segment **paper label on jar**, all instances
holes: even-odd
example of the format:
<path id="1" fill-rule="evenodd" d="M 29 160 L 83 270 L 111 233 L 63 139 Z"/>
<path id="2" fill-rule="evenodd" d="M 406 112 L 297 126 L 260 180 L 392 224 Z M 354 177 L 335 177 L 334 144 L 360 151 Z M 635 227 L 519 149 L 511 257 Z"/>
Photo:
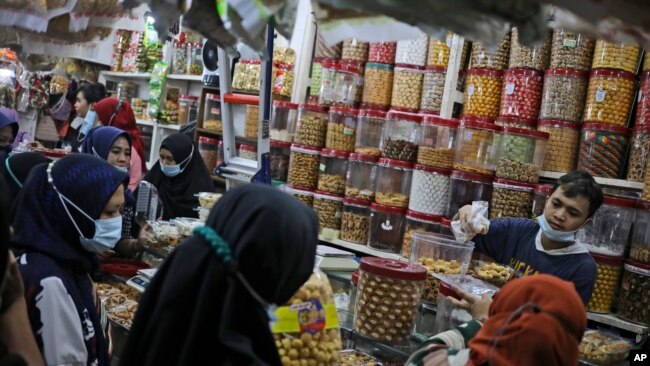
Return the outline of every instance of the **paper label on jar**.
<path id="1" fill-rule="evenodd" d="M 639 90 L 638 97 L 638 102 L 641 102 L 643 93 L 642 90 Z"/>
<path id="2" fill-rule="evenodd" d="M 215 107 L 210 109 L 210 113 L 214 115 L 220 115 L 220 108 Z"/>
<path id="3" fill-rule="evenodd" d="M 394 227 L 391 223 L 389 219 L 388 219 L 383 223 L 381 224 L 381 228 L 386 231 L 392 231 Z"/>
<path id="4" fill-rule="evenodd" d="M 346 127 L 343 130 L 343 134 L 347 136 L 353 136 L 354 134 L 354 129 L 353 129 Z"/>
<path id="5" fill-rule="evenodd" d="M 319 167 L 320 172 L 325 172 L 326 169 L 326 165 L 324 164 L 320 164 Z"/>
<path id="6" fill-rule="evenodd" d="M 446 37 L 446 46 L 449 48 L 451 48 L 452 44 L 452 36 L 450 35 Z"/>
<path id="7" fill-rule="evenodd" d="M 324 330 L 339 328 L 337 312 L 335 304 L 327 304 L 323 305 L 315 299 L 296 305 L 279 307 L 274 311 L 278 321 L 273 324 L 272 332 L 275 334 L 288 333 L 308 333 L 312 334 L 320 332 Z"/>
<path id="8" fill-rule="evenodd" d="M 276 74 L 276 76 L 273 88 L 273 92 L 277 94 L 281 93 L 282 89 L 283 89 L 284 81 L 285 74 L 283 70 L 278 70 Z"/>
<path id="9" fill-rule="evenodd" d="M 360 191 L 360 194 L 366 196 L 372 196 L 374 192 L 371 190 L 365 189 Z"/>
<path id="10" fill-rule="evenodd" d="M 507 83 L 506 86 L 506 94 L 509 95 L 513 94 L 515 90 L 515 84 L 513 83 Z"/>
<path id="11" fill-rule="evenodd" d="M 475 88 L 474 84 L 469 84 L 467 88 L 467 92 L 469 96 L 472 96 L 474 94 Z"/>
<path id="12" fill-rule="evenodd" d="M 336 211 L 335 216 L 336 219 L 340 219 L 342 216 L 342 212 L 340 211 Z"/>
<path id="13" fill-rule="evenodd" d="M 604 102 L 606 94 L 606 90 L 600 90 L 600 89 L 596 91 L 596 102 Z"/>
<path id="14" fill-rule="evenodd" d="M 565 38 L 563 42 L 563 46 L 565 47 L 574 48 L 577 46 L 577 40 L 575 39 L 569 38 Z"/>

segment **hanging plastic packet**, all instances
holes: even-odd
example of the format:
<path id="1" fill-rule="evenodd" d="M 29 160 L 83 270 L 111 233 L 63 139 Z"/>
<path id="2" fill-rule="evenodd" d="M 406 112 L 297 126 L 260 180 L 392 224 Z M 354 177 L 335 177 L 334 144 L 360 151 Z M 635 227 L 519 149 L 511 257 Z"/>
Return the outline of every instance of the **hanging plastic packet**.
<path id="1" fill-rule="evenodd" d="M 163 89 L 166 81 L 168 66 L 168 62 L 160 61 L 155 64 L 149 84 L 149 116 L 155 119 L 157 119 L 161 110 Z"/>
<path id="2" fill-rule="evenodd" d="M 461 218 L 455 221 L 452 221 L 452 231 L 457 242 L 464 243 L 468 242 L 476 235 L 482 235 L 487 234 L 490 224 L 488 217 L 489 204 L 485 201 L 472 201 L 471 215 L 465 219 L 461 220 Z"/>

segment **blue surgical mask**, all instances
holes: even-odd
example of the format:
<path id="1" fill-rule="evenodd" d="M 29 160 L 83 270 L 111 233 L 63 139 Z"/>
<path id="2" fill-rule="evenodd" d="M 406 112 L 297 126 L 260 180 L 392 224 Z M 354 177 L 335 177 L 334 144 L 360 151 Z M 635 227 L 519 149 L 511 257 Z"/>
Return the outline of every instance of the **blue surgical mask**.
<path id="1" fill-rule="evenodd" d="M 548 239 L 555 242 L 569 243 L 575 241 L 576 234 L 579 229 L 572 231 L 559 231 L 551 228 L 549 224 L 546 219 L 544 214 L 537 217 L 537 221 L 541 228 L 543 235 Z"/>
<path id="2" fill-rule="evenodd" d="M 180 174 L 184 171 L 184 167 L 182 170 L 181 166 L 187 162 L 192 158 L 194 149 L 193 145 L 192 148 L 191 152 L 188 157 L 185 158 L 180 164 L 172 165 L 167 165 L 160 163 L 160 168 L 163 174 L 167 176 L 168 177 L 174 177 Z"/>
<path id="3" fill-rule="evenodd" d="M 94 125 L 97 117 L 96 112 L 93 110 L 89 110 L 80 129 L 80 134 L 87 135 Z"/>
<path id="4" fill-rule="evenodd" d="M 80 236 L 80 242 L 82 247 L 86 250 L 98 254 L 110 249 L 113 249 L 121 237 L 122 235 L 122 215 L 112 218 L 95 220 L 95 233 L 92 239 L 90 239 Z"/>
<path id="5" fill-rule="evenodd" d="M 129 169 L 128 167 L 122 167 L 113 165 L 113 167 L 121 171 L 121 172 L 128 173 Z"/>

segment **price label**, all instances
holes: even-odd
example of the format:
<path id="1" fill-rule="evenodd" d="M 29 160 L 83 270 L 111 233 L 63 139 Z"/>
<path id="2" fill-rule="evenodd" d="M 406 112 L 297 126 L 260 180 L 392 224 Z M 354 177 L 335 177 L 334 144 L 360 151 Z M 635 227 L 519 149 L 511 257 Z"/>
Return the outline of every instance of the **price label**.
<path id="1" fill-rule="evenodd" d="M 353 136 L 354 134 L 354 129 L 347 127 L 345 127 L 343 131 L 343 134 L 347 136 Z"/>
<path id="2" fill-rule="evenodd" d="M 577 45 L 577 40 L 572 38 L 565 38 L 563 41 L 563 46 L 566 47 L 571 48 L 575 48 Z"/>
<path id="3" fill-rule="evenodd" d="M 451 48 L 452 42 L 452 36 L 450 35 L 448 36 L 447 36 L 446 40 L 446 44 L 448 48 Z"/>
<path id="4" fill-rule="evenodd" d="M 638 102 L 641 102 L 643 93 L 642 94 L 642 90 L 640 90 L 638 94 Z"/>
<path id="5" fill-rule="evenodd" d="M 321 172 L 325 172 L 326 168 L 326 165 L 325 164 L 321 164 L 319 165 L 319 169 Z"/>
<path id="6" fill-rule="evenodd" d="M 606 90 L 602 90 L 598 89 L 596 93 L 596 102 L 600 102 L 598 103 L 604 102 L 606 94 Z"/>
<path id="7" fill-rule="evenodd" d="M 475 88 L 474 84 L 469 84 L 467 88 L 467 92 L 468 96 L 472 96 L 474 94 Z"/>
<path id="8" fill-rule="evenodd" d="M 507 83 L 506 86 L 506 94 L 509 95 L 513 94 L 515 90 L 515 84 L 513 83 Z"/>

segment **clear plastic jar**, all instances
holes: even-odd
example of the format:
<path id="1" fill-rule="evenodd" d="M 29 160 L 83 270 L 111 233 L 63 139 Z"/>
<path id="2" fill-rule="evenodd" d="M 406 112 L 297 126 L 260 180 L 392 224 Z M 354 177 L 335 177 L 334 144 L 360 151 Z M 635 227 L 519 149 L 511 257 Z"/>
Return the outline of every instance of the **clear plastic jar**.
<path id="1" fill-rule="evenodd" d="M 451 169 L 446 169 L 436 168 L 417 164 L 413 172 L 413 176 L 410 190 L 409 209 L 413 211 L 419 212 L 430 215 L 441 216 L 445 214 L 448 206 Z"/>
<path id="2" fill-rule="evenodd" d="M 375 63 L 367 63 L 365 70 L 364 84 L 362 102 L 362 107 L 367 108 L 387 109 L 391 103 L 393 80 L 394 75 L 393 66 L 391 65 Z"/>
<path id="3" fill-rule="evenodd" d="M 220 95 L 210 93 L 206 93 L 205 97 L 204 108 L 203 124 L 203 128 L 220 132 L 222 131 L 221 108 L 221 102 Z"/>
<path id="4" fill-rule="evenodd" d="M 538 122 L 538 130 L 549 133 L 549 139 L 543 165 L 541 170 L 567 173 L 576 169 L 580 139 L 580 124 L 567 121 L 555 120 L 547 119 L 540 119 Z"/>
<path id="5" fill-rule="evenodd" d="M 309 95 L 318 97 L 320 94 L 321 84 L 321 80 L 323 68 L 322 63 L 324 58 L 314 58 L 312 63 L 311 72 L 311 80 L 310 91 Z"/>
<path id="6" fill-rule="evenodd" d="M 613 334 L 608 330 L 599 331 L 597 330 L 586 330 L 578 347 L 580 363 L 592 365 L 616 365 L 627 362 L 621 362 L 628 358 L 630 347 L 630 343 L 622 338 Z"/>
<path id="7" fill-rule="evenodd" d="M 426 65 L 447 68 L 449 61 L 450 50 L 453 33 L 448 32 L 444 38 L 439 39 L 432 37 L 429 38 L 429 43 L 427 61 Z M 460 61 L 464 61 L 464 57 L 463 59 Z"/>
<path id="8" fill-rule="evenodd" d="M 190 111 L 193 106 L 196 110 L 196 105 L 199 101 L 199 97 L 195 96 L 188 95 L 182 94 L 179 98 L 179 111 L 178 120 L 180 125 L 184 125 L 196 119 L 196 115 L 194 115 L 194 119 L 190 118 L 192 117 Z"/>
<path id="9" fill-rule="evenodd" d="M 393 90 L 392 88 L 391 107 L 407 112 L 417 113 L 420 108 L 424 75 L 424 67 L 411 66 L 403 64 L 397 64 L 394 69 Z"/>
<path id="10" fill-rule="evenodd" d="M 348 161 L 347 161 L 349 153 L 342 151 L 327 149 L 323 149 L 321 152 L 320 165 L 319 167 L 318 190 L 321 191 L 338 195 L 343 195 L 345 191 L 346 178 Z"/>
<path id="11" fill-rule="evenodd" d="M 537 126 L 537 122 L 536 119 L 525 119 L 514 117 L 500 116 L 496 118 L 494 123 L 498 126 L 503 127 L 501 128 L 510 127 L 519 128 L 529 130 L 535 130 Z"/>
<path id="12" fill-rule="evenodd" d="M 284 63 L 274 63 L 274 73 L 272 89 L 271 89 L 274 96 L 277 96 L 290 99 L 293 87 L 294 77 L 293 65 L 288 64 Z"/>
<path id="13" fill-rule="evenodd" d="M 292 189 L 292 193 L 294 197 L 302 202 L 308 206 L 311 207 L 313 206 L 314 192 L 313 190 L 301 187 L 295 186 Z"/>
<path id="14" fill-rule="evenodd" d="M 246 105 L 245 124 L 245 137 L 248 138 L 257 139 L 258 135 L 259 119 L 259 107 L 252 105 Z"/>
<path id="15" fill-rule="evenodd" d="M 336 92 L 335 88 L 336 84 L 336 77 L 337 71 L 339 66 L 337 61 L 333 59 L 323 59 L 321 63 L 322 67 L 321 78 L 321 82 L 319 96 L 319 103 L 324 106 L 328 106 L 333 104 Z"/>
<path id="16" fill-rule="evenodd" d="M 382 142 L 383 130 L 386 123 L 386 112 L 372 109 L 364 109 L 360 111 L 357 127 L 355 149 L 355 153 L 380 157 L 382 152 L 381 147 Z"/>
<path id="17" fill-rule="evenodd" d="M 502 82 L 502 72 L 488 69 L 471 69 L 467 71 L 463 109 L 463 115 L 472 116 L 479 116 L 493 118 L 498 117 L 500 103 Z"/>
<path id="18" fill-rule="evenodd" d="M 172 65 L 172 70 L 171 70 L 173 74 L 185 74 L 187 67 L 188 57 L 187 52 L 187 44 L 176 41 L 174 44 L 174 57 Z"/>
<path id="19" fill-rule="evenodd" d="M 542 119 L 556 119 L 579 123 L 582 115 L 587 87 L 587 73 L 583 71 L 563 69 L 552 69 L 545 72 L 543 92 L 539 117 Z"/>
<path id="20" fill-rule="evenodd" d="M 358 282 L 357 299 L 355 308 L 354 331 L 367 337 L 388 343 L 403 343 L 409 340 L 415 322 L 415 318 L 427 273 L 426 269 L 421 266 L 383 258 L 365 257 L 361 259 L 359 269 L 360 273 Z M 378 296 L 379 292 L 383 296 Z"/>
<path id="21" fill-rule="evenodd" d="M 326 142 L 325 147 L 328 149 L 338 150 L 348 152 L 354 152 L 356 132 L 359 110 L 343 107 L 332 107 L 329 111 L 329 120 L 327 129 Z"/>
<path id="22" fill-rule="evenodd" d="M 320 149 L 303 145 L 294 144 L 291 147 L 290 163 L 288 177 L 288 183 L 294 186 L 298 186 L 313 190 L 317 187 L 320 162 Z"/>
<path id="23" fill-rule="evenodd" d="M 441 216 L 429 215 L 419 212 L 408 210 L 406 216 L 406 224 L 403 238 L 401 255 L 406 258 L 411 258 L 411 253 L 412 241 L 414 232 L 419 232 L 423 233 L 434 234 L 439 232 L 439 224 Z"/>
<path id="24" fill-rule="evenodd" d="M 232 86 L 233 90 L 238 91 L 248 91 L 249 85 L 248 79 L 249 75 L 249 66 L 252 60 L 246 59 L 240 59 L 235 65 L 232 80 Z"/>
<path id="25" fill-rule="evenodd" d="M 621 70 L 636 73 L 638 67 L 642 51 L 642 50 L 638 45 L 621 43 L 617 44 L 608 42 L 603 40 L 598 40 L 596 43 L 593 58 L 592 69 L 604 68 Z"/>
<path id="26" fill-rule="evenodd" d="M 633 233 L 631 242 L 631 246 L 629 254 L 629 258 L 636 261 L 646 264 L 650 264 L 650 201 L 643 201 L 639 200 L 637 204 L 637 214 L 633 229 Z"/>
<path id="27" fill-rule="evenodd" d="M 376 185 L 375 202 L 384 205 L 404 208 L 408 207 L 410 190 L 414 165 L 407 162 L 385 158 L 381 158 L 378 163 Z"/>
<path id="28" fill-rule="evenodd" d="M 635 219 L 636 212 L 635 208 L 637 203 L 637 199 L 607 195 L 605 195 L 603 204 L 596 212 L 590 221 L 581 229 L 576 233 L 576 242 L 583 244 L 592 252 L 598 254 L 616 257 L 623 257 L 625 253 L 632 226 Z"/>
<path id="29" fill-rule="evenodd" d="M 349 156 L 347 176 L 346 177 L 345 196 L 347 197 L 369 201 L 374 201 L 375 195 L 375 183 L 377 171 L 376 163 L 377 163 L 379 157 L 354 153 Z"/>
<path id="30" fill-rule="evenodd" d="M 479 273 L 483 274 L 485 278 L 498 278 L 498 280 L 491 280 L 491 282 L 503 282 L 500 273 L 491 268 L 506 268 L 504 267 L 487 267 L 491 264 L 486 264 L 476 270 L 477 274 L 474 277 L 470 275 L 451 275 L 441 274 L 437 275 L 436 280 L 440 280 L 438 296 L 436 304 L 436 311 L 435 326 L 432 333 L 435 334 L 459 327 L 462 329 L 462 324 L 466 323 L 473 318 L 467 310 L 458 307 L 453 300 L 462 300 L 454 290 L 454 286 L 474 296 L 481 297 L 485 295 L 491 297 L 497 292 L 498 287 L 487 280 L 481 280 Z"/>
<path id="31" fill-rule="evenodd" d="M 342 213 L 343 211 L 343 197 L 316 190 L 314 193 L 313 207 L 319 217 L 320 231 L 320 235 L 326 239 L 333 240 L 339 239 L 340 233 Z"/>
<path id="32" fill-rule="evenodd" d="M 420 104 L 421 112 L 428 113 L 439 114 L 441 109 L 443 95 L 446 75 L 446 68 L 438 66 L 428 66 L 426 69 L 423 84 L 422 96 Z"/>
<path id="33" fill-rule="evenodd" d="M 644 73 L 641 77 L 641 82 L 638 97 L 636 112 L 635 122 L 635 126 L 644 125 L 650 124 L 650 71 Z M 650 55 L 650 52 L 646 53 Z"/>
<path id="34" fill-rule="evenodd" d="M 455 145 L 457 137 L 457 130 L 459 125 L 459 121 L 454 119 L 446 119 L 435 116 L 425 116 L 420 129 L 418 148 L 417 163 L 438 168 L 452 168 L 455 156 Z"/>
<path id="35" fill-rule="evenodd" d="M 217 165 L 217 158 L 218 154 L 219 140 L 213 138 L 203 137 L 199 137 L 199 152 L 207 168 L 208 172 L 212 172 Z"/>
<path id="36" fill-rule="evenodd" d="M 427 59 L 428 42 L 429 40 L 426 34 L 422 33 L 417 39 L 397 41 L 395 63 L 400 64 L 418 66 L 425 66 Z"/>
<path id="37" fill-rule="evenodd" d="M 547 184 L 536 184 L 534 188 L 534 192 L 532 208 L 532 219 L 542 215 L 544 211 L 546 203 L 553 191 L 553 185 Z"/>
<path id="38" fill-rule="evenodd" d="M 394 64 L 395 60 L 397 43 L 395 42 L 374 42 L 369 44 L 368 62 L 371 63 L 389 64 Z"/>
<path id="39" fill-rule="evenodd" d="M 628 260 L 624 266 L 624 271 L 619 294 L 619 301 L 617 315 L 622 318 L 634 322 L 650 325 L 650 312 L 647 311 L 650 309 L 650 296 L 647 295 L 650 293 L 650 265 Z"/>
<path id="40" fill-rule="evenodd" d="M 410 162 L 415 162 L 417 158 L 418 140 L 420 124 L 423 116 L 410 113 L 399 112 L 391 110 L 387 115 L 388 120 L 383 130 L 383 137 L 381 147 L 383 157 Z"/>
<path id="41" fill-rule="evenodd" d="M 291 103 L 280 101 L 274 101 L 273 103 L 272 116 L 270 124 L 270 137 L 274 140 L 292 143 L 295 137 L 298 112 L 298 104 Z"/>
<path id="42" fill-rule="evenodd" d="M 370 208 L 371 202 L 347 197 L 344 200 L 344 204 L 340 237 L 341 240 L 362 245 L 367 245 L 368 243 L 370 227 Z"/>
<path id="43" fill-rule="evenodd" d="M 595 43 L 592 39 L 586 37 L 579 33 L 568 32 L 562 29 L 555 29 L 553 33 L 550 63 L 550 68 L 555 69 L 572 69 L 584 71 L 589 71 L 591 67 Z"/>
<path id="44" fill-rule="evenodd" d="M 500 106 L 500 116 L 509 116 L 532 120 L 536 119 L 539 115 L 543 86 L 543 74 L 541 71 L 522 69 L 507 69 L 504 73 L 503 85 Z"/>
<path id="45" fill-rule="evenodd" d="M 509 68 L 525 68 L 544 72 L 548 68 L 551 45 L 550 32 L 545 41 L 533 47 L 525 46 L 519 43 L 517 28 L 513 28 L 511 36 L 511 45 L 509 61 Z"/>
<path id="46" fill-rule="evenodd" d="M 500 178 L 496 178 L 493 183 L 493 187 L 492 198 L 490 204 L 490 219 L 515 218 L 529 218 L 532 210 L 533 193 L 534 185 Z"/>
<path id="47" fill-rule="evenodd" d="M 239 147 L 238 152 L 238 157 L 245 159 L 256 161 L 257 161 L 257 147 L 255 146 L 245 144 L 241 144 Z"/>
<path id="48" fill-rule="evenodd" d="M 290 162 L 291 148 L 291 144 L 287 142 L 282 141 L 270 140 L 270 153 L 271 175 L 271 180 L 282 182 L 287 182 Z"/>
<path id="49" fill-rule="evenodd" d="M 625 165 L 625 159 L 627 150 L 629 129 L 623 127 L 612 125 L 593 123 L 587 123 L 582 126 L 580 149 L 578 164 L 578 169 L 585 170 L 596 177 L 611 178 L 616 179 L 620 177 Z"/>
<path id="50" fill-rule="evenodd" d="M 590 74 L 589 84 L 586 98 L 583 118 L 583 122 L 603 123 L 616 125 L 626 127 L 632 106 L 635 90 L 635 75 L 629 72 L 610 70 L 593 70 Z"/>
<path id="51" fill-rule="evenodd" d="M 496 177 L 503 178 L 528 183 L 537 183 L 539 180 L 539 174 L 544 161 L 549 136 L 546 132 L 509 127 L 505 127 L 502 132 L 499 149 L 498 158 L 496 165 Z"/>
<path id="52" fill-rule="evenodd" d="M 404 229 L 406 208 L 396 207 L 372 203 L 371 208 L 371 216 L 370 223 L 369 240 L 368 244 L 371 248 L 397 254 L 401 252 L 401 248 Z"/>
<path id="53" fill-rule="evenodd" d="M 335 68 L 336 70 L 334 78 L 334 82 L 330 89 L 325 92 L 321 87 L 320 106 L 330 106 L 334 105 L 338 106 L 353 107 L 359 104 L 361 101 L 363 85 L 363 64 L 353 61 L 340 61 Z M 325 64 L 323 64 L 323 79 L 322 84 L 325 84 Z"/>
<path id="54" fill-rule="evenodd" d="M 328 108 L 306 104 L 301 104 L 299 110 L 296 135 L 294 141 L 296 143 L 321 148 L 325 147 L 328 121 Z"/>
<path id="55" fill-rule="evenodd" d="M 645 177 L 645 171 L 650 153 L 650 125 L 638 125 L 632 129 L 632 136 L 630 144 L 630 150 L 627 168 L 627 180 L 641 182 L 643 182 Z"/>
<path id="56" fill-rule="evenodd" d="M 494 52 L 490 52 L 479 42 L 472 42 L 472 49 L 469 66 L 470 69 L 477 68 L 486 68 L 496 70 L 502 70 L 507 67 L 509 58 L 511 38 L 509 33 L 507 33 L 499 44 Z"/>
<path id="57" fill-rule="evenodd" d="M 368 58 L 369 43 L 360 41 L 354 38 L 348 38 L 343 41 L 342 55 L 341 58 L 343 60 L 348 60 L 360 62 L 367 62 Z"/>
<path id="58" fill-rule="evenodd" d="M 620 258 L 605 256 L 591 253 L 591 255 L 597 265 L 598 270 L 595 285 L 587 306 L 588 311 L 596 313 L 609 313 L 613 306 L 618 286 L 621 273 L 623 268 L 624 260 Z"/>
<path id="59" fill-rule="evenodd" d="M 192 75 L 201 75 L 203 71 L 202 51 L 203 47 L 202 43 L 192 43 L 188 45 L 188 53 L 187 74 Z"/>
<path id="60" fill-rule="evenodd" d="M 644 190 L 643 188 L 641 199 L 646 201 L 650 201 L 650 164 L 649 162 L 646 166 L 645 176 L 644 181 Z"/>
<path id="61" fill-rule="evenodd" d="M 458 132 L 455 155 L 454 169 L 487 175 L 493 175 L 498 155 L 499 145 L 499 138 L 501 131 L 501 127 L 485 122 L 481 119 L 472 117 L 464 117 L 461 121 Z"/>
<path id="62" fill-rule="evenodd" d="M 458 212 L 460 208 L 475 201 L 491 201 L 492 193 L 492 184 L 493 178 L 492 176 L 454 170 L 450 176 L 449 199 L 449 205 L 446 211 L 445 217 L 450 218 L 454 217 Z"/>

